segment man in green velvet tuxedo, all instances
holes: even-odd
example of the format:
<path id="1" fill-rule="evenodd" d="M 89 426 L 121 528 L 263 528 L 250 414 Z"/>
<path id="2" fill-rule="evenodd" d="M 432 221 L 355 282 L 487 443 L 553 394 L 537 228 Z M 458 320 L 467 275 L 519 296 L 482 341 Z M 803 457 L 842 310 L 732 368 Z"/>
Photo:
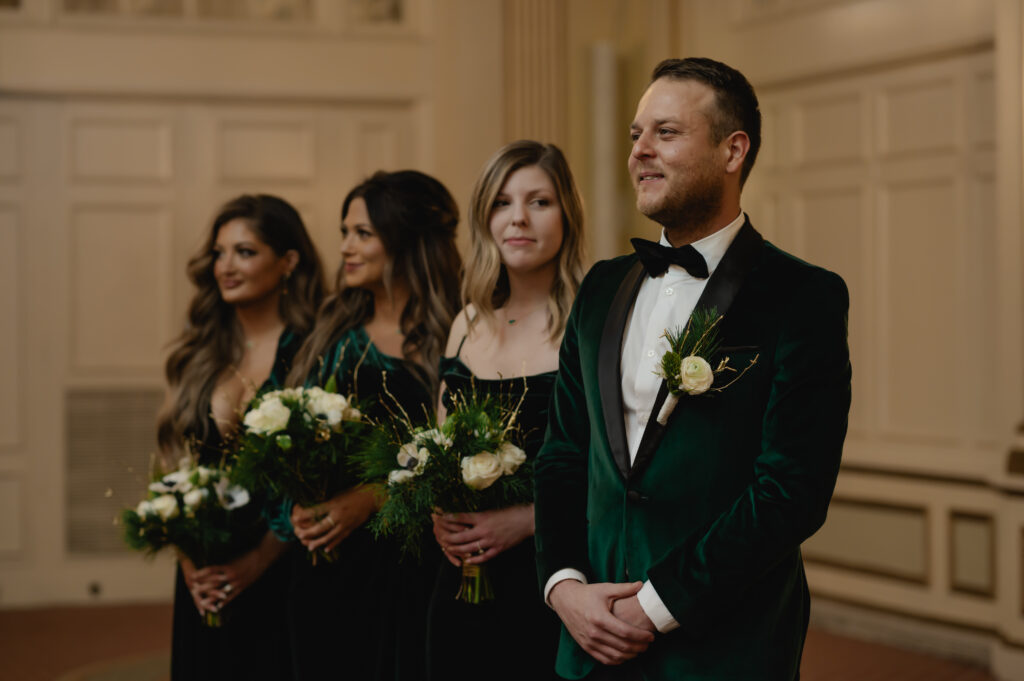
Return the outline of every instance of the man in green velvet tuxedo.
<path id="1" fill-rule="evenodd" d="M 799 260 L 763 240 L 740 208 L 740 193 L 760 147 L 760 114 L 755 93 L 741 73 L 707 58 L 662 61 L 640 101 L 631 130 L 633 145 L 628 164 L 640 211 L 663 226 L 660 244 L 634 240 L 638 252 L 596 264 L 583 281 L 565 332 L 546 440 L 535 465 L 537 567 L 546 598 L 565 624 L 555 670 L 565 678 L 676 680 L 704 679 L 797 680 L 810 602 L 799 545 L 823 524 L 839 467 L 849 408 L 851 375 L 847 343 L 848 290 L 837 275 Z M 659 421 L 668 388 L 656 371 L 668 346 L 664 331 L 684 327 L 693 310 L 717 310 L 719 349 L 709 360 L 714 369 L 727 356 L 729 367 L 750 369 L 731 384 L 719 375 L 704 394 L 683 394 L 671 414 Z"/>

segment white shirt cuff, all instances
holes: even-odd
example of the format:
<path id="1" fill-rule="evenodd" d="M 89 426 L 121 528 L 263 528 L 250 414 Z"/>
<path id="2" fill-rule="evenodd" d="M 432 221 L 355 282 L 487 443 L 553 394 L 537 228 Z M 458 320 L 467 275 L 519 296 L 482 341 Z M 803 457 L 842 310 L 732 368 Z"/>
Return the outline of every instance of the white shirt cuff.
<path id="1" fill-rule="evenodd" d="M 651 620 L 660 633 L 668 633 L 680 626 L 669 611 L 657 593 L 652 583 L 648 579 L 637 594 L 639 604 L 644 612 Z"/>
<path id="2" fill-rule="evenodd" d="M 564 568 L 555 572 L 548 580 L 545 585 L 543 596 L 546 604 L 551 607 L 549 596 L 550 592 L 555 585 L 560 582 L 569 579 L 574 579 L 584 584 L 588 583 L 584 574 L 578 570 L 571 568 Z"/>

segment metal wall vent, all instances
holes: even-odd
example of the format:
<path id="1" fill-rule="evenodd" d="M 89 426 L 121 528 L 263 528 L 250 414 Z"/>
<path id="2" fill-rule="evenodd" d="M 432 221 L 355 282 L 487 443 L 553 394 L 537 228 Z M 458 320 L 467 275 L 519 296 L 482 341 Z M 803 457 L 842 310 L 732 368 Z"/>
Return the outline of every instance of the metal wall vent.
<path id="1" fill-rule="evenodd" d="M 113 521 L 123 507 L 134 507 L 143 496 L 148 483 L 151 456 L 156 447 L 156 414 L 164 397 L 161 389 L 72 389 L 66 394 L 66 507 L 67 549 L 70 553 L 90 555 L 120 553 L 128 550 L 121 539 L 120 528 Z"/>

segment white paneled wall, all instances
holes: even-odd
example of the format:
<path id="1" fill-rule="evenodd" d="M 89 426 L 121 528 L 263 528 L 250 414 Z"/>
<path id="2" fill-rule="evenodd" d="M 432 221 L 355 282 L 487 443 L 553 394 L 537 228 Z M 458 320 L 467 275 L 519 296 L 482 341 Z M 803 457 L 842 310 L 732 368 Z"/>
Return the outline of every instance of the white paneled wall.
<path id="1" fill-rule="evenodd" d="M 118 509 L 142 493 L 154 444 L 156 395 L 163 389 L 162 363 L 166 347 L 184 323 L 184 311 L 192 292 L 184 271 L 186 261 L 201 244 L 219 204 L 246 191 L 277 194 L 297 206 L 322 253 L 330 277 L 337 262 L 339 211 L 344 193 L 372 171 L 416 166 L 416 114 L 411 102 L 331 104 L 229 103 L 213 101 L 146 101 L 130 98 L 60 100 L 25 96 L 0 100 L 0 313 L 6 321 L 0 333 L 0 499 L 0 567 L 5 568 L 0 603 L 7 605 L 83 600 L 93 592 L 119 599 L 166 597 L 172 585 L 166 559 L 156 568 L 120 547 L 112 521 Z M 32 286 L 26 283 L 25 255 L 32 264 Z M 25 441 L 24 423 L 41 435 Z M 26 337 L 39 343 L 27 353 Z M 109 449 L 97 436 L 108 433 Z"/>

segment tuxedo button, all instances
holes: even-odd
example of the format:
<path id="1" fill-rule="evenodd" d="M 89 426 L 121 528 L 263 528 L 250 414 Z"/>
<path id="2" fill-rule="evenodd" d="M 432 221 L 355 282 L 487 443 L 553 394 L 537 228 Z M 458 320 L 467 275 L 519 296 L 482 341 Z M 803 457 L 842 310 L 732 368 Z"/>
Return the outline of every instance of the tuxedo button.
<path id="1" fill-rule="evenodd" d="M 654 357 L 655 355 L 655 351 L 653 350 L 648 350 L 647 354 L 649 358 L 650 357 Z"/>
<path id="2" fill-rule="evenodd" d="M 637 504 L 641 504 L 646 503 L 650 498 L 634 489 L 627 490 L 627 499 L 632 503 Z"/>
<path id="3" fill-rule="evenodd" d="M 665 295 L 670 296 L 674 293 L 674 289 L 671 287 L 669 287 L 665 289 Z"/>

